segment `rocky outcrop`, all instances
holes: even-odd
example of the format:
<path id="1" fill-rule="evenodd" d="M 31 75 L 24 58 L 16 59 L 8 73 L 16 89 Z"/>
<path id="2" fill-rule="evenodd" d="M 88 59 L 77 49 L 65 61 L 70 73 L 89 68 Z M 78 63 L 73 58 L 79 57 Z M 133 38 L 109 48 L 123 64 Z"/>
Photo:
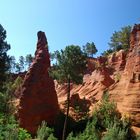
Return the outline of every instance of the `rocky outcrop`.
<path id="1" fill-rule="evenodd" d="M 122 50 L 119 51 L 114 53 L 108 57 L 108 63 L 110 66 L 111 67 L 115 70 L 113 71 L 123 71 L 125 67 L 127 54 L 126 51 Z"/>
<path id="2" fill-rule="evenodd" d="M 79 85 L 71 84 L 71 90 L 72 102 L 74 102 L 74 100 L 73 95 L 78 94 L 81 99 L 85 98 L 85 100 L 89 100 L 90 101 L 90 105 L 93 105 L 99 101 L 102 97 L 104 91 L 115 82 L 111 77 L 110 75 L 110 71 L 109 69 L 105 67 L 102 67 L 95 70 L 90 74 L 85 74 L 83 78 L 83 84 Z M 67 85 L 59 85 L 56 81 L 56 89 L 58 96 L 59 103 L 61 108 L 63 108 L 63 104 L 65 104 L 67 92 Z M 75 102 L 77 99 L 78 98 L 75 98 Z"/>
<path id="3" fill-rule="evenodd" d="M 80 99 L 79 94 L 75 93 L 77 94 L 73 94 L 70 99 L 70 115 L 73 119 L 77 121 L 78 120 L 79 120 L 84 117 L 88 115 L 90 106 L 91 106 L 91 103 L 89 99 L 88 101 L 85 97 L 81 98 Z"/>
<path id="4" fill-rule="evenodd" d="M 25 76 L 23 84 L 21 90 L 22 88 L 20 95 L 20 100 L 18 114 L 20 126 L 28 130 L 30 133 L 35 134 L 38 127 L 44 119 L 50 125 L 54 124 L 54 122 L 59 110 L 57 96 L 54 85 L 54 82 L 48 73 L 48 70 L 50 66 L 50 57 L 48 51 L 48 45 L 46 37 L 44 32 L 40 31 L 39 31 L 37 35 L 38 37 L 37 49 L 35 53 L 35 57 L 31 66 L 29 70 Z"/>
<path id="5" fill-rule="evenodd" d="M 88 108 L 89 110 L 90 105 L 91 105 L 90 101 L 85 99 L 86 98 L 81 99 L 79 96 L 79 94 L 75 93 L 77 94 L 73 94 L 70 99 L 70 107 L 76 108 L 74 107 L 80 107 L 80 108 L 84 113 Z"/>
<path id="6" fill-rule="evenodd" d="M 88 71 L 84 76 L 83 80 L 83 84 L 79 85 L 71 85 L 71 96 L 73 97 L 73 94 L 78 93 L 80 97 L 90 101 L 91 103 L 91 109 L 93 109 L 95 104 L 96 103 L 102 98 L 103 92 L 107 89 L 109 90 L 110 98 L 110 100 L 116 101 L 118 109 L 124 116 L 129 116 L 132 120 L 133 127 L 138 131 L 137 127 L 139 127 L 140 129 L 140 25 L 135 25 L 131 33 L 130 40 L 130 48 L 127 52 L 123 50 L 121 50 L 117 52 L 112 54 L 106 58 L 100 57 L 96 59 L 92 59 L 90 58 L 88 62 L 88 67 L 89 65 Z M 56 84 L 56 90 L 58 94 L 58 99 L 60 104 L 62 105 L 62 104 L 66 99 L 66 91 L 67 93 L 66 85 L 60 85 Z M 71 98 L 74 103 L 77 97 L 76 95 L 75 99 Z"/>
<path id="7" fill-rule="evenodd" d="M 88 65 L 86 73 L 90 73 L 89 74 L 93 72 L 96 68 L 97 59 L 95 58 L 89 58 L 87 61 L 87 65 Z"/>
<path id="8" fill-rule="evenodd" d="M 126 81 L 127 85 L 125 94 L 122 105 L 122 111 L 123 111 L 129 114 L 133 121 L 133 125 L 140 127 L 140 93 L 140 25 L 135 25 L 131 34 L 131 38 L 130 47 L 130 51 L 129 56 L 127 60 L 126 67 L 124 73 L 126 77 Z M 132 37 L 133 38 L 135 39 L 133 41 Z"/>
<path id="9" fill-rule="evenodd" d="M 118 108 L 122 114 L 126 114 L 132 119 L 134 127 L 135 126 L 140 127 L 140 25 L 135 25 L 133 29 L 131 34 L 130 47 L 126 64 L 124 71 L 119 82 L 113 87 L 112 88 L 110 93 L 111 97 L 111 99 L 115 100 L 118 104 Z"/>

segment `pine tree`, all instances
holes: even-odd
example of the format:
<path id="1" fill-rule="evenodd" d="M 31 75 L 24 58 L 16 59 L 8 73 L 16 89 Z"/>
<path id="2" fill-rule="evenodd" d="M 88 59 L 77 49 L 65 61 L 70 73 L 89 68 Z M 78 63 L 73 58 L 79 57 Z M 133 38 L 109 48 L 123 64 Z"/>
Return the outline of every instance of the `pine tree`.
<path id="1" fill-rule="evenodd" d="M 6 75 L 10 67 L 10 59 L 8 55 L 7 56 L 7 52 L 10 48 L 10 45 L 7 43 L 5 39 L 6 39 L 6 31 L 2 26 L 0 23 L 0 91 L 4 90 L 3 89 L 3 84 L 6 80 Z"/>
<path id="2" fill-rule="evenodd" d="M 87 61 L 86 58 L 87 58 L 86 54 L 82 52 L 80 47 L 78 46 L 71 45 L 66 47 L 65 50 L 61 50 L 61 52 L 57 52 L 57 63 L 55 71 L 52 72 L 52 74 L 59 82 L 63 83 L 67 83 L 68 85 L 67 103 L 67 109 L 66 116 L 64 124 L 62 140 L 66 139 L 65 138 L 66 133 L 67 121 L 69 113 L 69 109 L 70 95 L 70 84 L 73 83 L 79 84 L 82 83 L 83 78 L 83 74 L 86 68 Z"/>

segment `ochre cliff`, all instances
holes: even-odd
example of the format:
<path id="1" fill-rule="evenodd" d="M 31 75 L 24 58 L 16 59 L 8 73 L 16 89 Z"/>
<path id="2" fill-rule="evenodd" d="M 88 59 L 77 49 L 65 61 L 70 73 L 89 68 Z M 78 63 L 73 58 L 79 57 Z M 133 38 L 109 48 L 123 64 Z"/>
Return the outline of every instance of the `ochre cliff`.
<path id="1" fill-rule="evenodd" d="M 19 92 L 20 98 L 19 108 L 18 111 L 18 115 L 20 126 L 28 130 L 31 134 L 35 134 L 38 127 L 44 119 L 48 124 L 54 124 L 55 119 L 59 111 L 59 109 L 56 91 L 55 90 L 54 83 L 53 79 L 49 77 L 48 70 L 50 66 L 50 57 L 48 51 L 48 45 L 46 37 L 44 32 L 40 31 L 37 33 L 38 37 L 37 49 L 35 53 L 35 57 L 31 66 L 29 70 L 26 74 L 24 80 L 21 90 L 20 94 Z"/>
<path id="2" fill-rule="evenodd" d="M 122 114 L 123 115 L 129 116 L 132 120 L 132 124 L 138 128 L 139 127 L 140 129 L 140 25 L 135 25 L 132 30 L 130 40 L 130 50 L 126 51 L 121 50 L 110 55 L 106 58 L 102 57 L 95 59 L 90 58 L 88 61 L 88 69 L 83 79 L 83 84 L 81 85 L 75 85 L 71 84 L 71 97 L 75 94 L 79 94 L 80 98 L 85 98 L 85 99 L 90 101 L 91 105 L 90 107 L 91 111 L 93 109 L 95 104 L 101 99 L 104 91 L 107 90 L 109 91 L 110 99 L 116 102 L 117 104 L 118 109 Z M 58 96 L 59 103 L 61 108 L 63 109 L 63 105 L 66 99 L 66 95 L 67 91 L 66 85 L 60 85 L 56 82 L 55 81 L 55 85 Z"/>
<path id="3" fill-rule="evenodd" d="M 118 109 L 124 114 L 125 114 L 129 115 L 132 120 L 133 125 L 139 127 L 140 127 L 140 25 L 135 25 L 132 31 L 130 41 L 130 48 L 125 68 L 120 80 L 119 83 L 112 87 L 110 94 L 111 94 L 111 99 L 116 100 L 118 103 Z"/>
<path id="4" fill-rule="evenodd" d="M 97 60 L 93 59 L 94 60 L 90 59 L 90 62 L 89 60 L 88 64 L 91 63 L 94 65 L 94 64 L 97 66 L 92 67 L 92 70 L 94 67 L 94 69 L 91 73 L 88 68 L 88 73 L 84 75 L 83 80 L 83 84 L 79 85 L 76 85 L 71 83 L 71 96 L 73 96 L 75 94 L 79 94 L 80 98 L 82 99 L 89 100 L 91 105 L 91 108 L 102 98 L 103 92 L 104 91 L 108 89 L 115 81 L 111 76 L 112 76 L 112 69 L 108 67 L 105 66 L 105 62 L 107 62 L 103 60 L 107 60 L 104 58 L 98 58 Z M 62 110 L 63 110 L 66 99 L 67 89 L 67 84 L 61 85 L 59 85 L 55 80 L 55 85 L 57 93 L 60 106 Z M 90 66 L 90 70 L 91 70 L 91 68 Z"/>
<path id="5" fill-rule="evenodd" d="M 74 110 L 76 104 L 83 105 L 83 108 L 86 108 L 92 112 L 94 110 L 95 104 L 99 102 L 103 95 L 104 91 L 109 90 L 110 100 L 116 101 L 118 110 L 122 113 L 122 116 L 128 116 L 132 119 L 132 123 L 136 132 L 140 133 L 140 70 L 140 25 L 135 25 L 131 33 L 130 42 L 130 49 L 127 51 L 121 50 L 112 54 L 107 57 L 103 57 L 93 58 L 88 59 L 88 67 L 86 72 L 83 78 L 83 84 L 79 85 L 71 84 L 71 95 L 70 112 L 70 116 L 77 120 L 84 115 L 81 113 L 80 115 L 76 115 L 75 108 Z M 20 125 L 25 128 L 30 132 L 34 134 L 42 120 L 46 120 L 48 123 L 53 124 L 56 116 L 59 111 L 58 103 L 59 101 L 60 109 L 64 112 L 66 111 L 65 106 L 67 95 L 67 83 L 61 85 L 51 79 L 48 74 L 48 69 L 50 66 L 49 54 L 47 48 L 47 41 L 44 33 L 39 31 L 38 36 L 37 50 L 35 54 L 35 58 L 31 66 L 24 79 L 24 82 L 22 86 L 22 91 L 20 94 L 20 107 L 18 113 L 20 121 Z M 58 95 L 58 101 L 56 100 Z M 55 87 L 53 86 L 55 82 Z"/>

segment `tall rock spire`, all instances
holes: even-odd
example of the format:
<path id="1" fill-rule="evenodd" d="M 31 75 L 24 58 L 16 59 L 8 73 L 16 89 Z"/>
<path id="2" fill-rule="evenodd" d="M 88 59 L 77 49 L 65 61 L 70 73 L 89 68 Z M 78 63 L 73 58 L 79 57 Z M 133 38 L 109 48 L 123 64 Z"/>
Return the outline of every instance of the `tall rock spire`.
<path id="1" fill-rule="evenodd" d="M 22 86 L 20 95 L 21 95 L 20 99 L 20 103 L 18 113 L 20 124 L 20 126 L 28 130 L 30 133 L 35 134 L 39 125 L 40 125 L 43 120 L 44 120 L 49 124 L 54 124 L 55 118 L 57 115 L 59 111 L 58 101 L 53 79 L 49 76 L 48 71 L 49 66 L 50 68 L 50 57 L 48 51 L 48 45 L 46 37 L 44 32 L 40 31 L 37 34 L 38 38 L 37 47 L 37 49 L 35 53 L 35 57 L 31 66 L 24 79 L 23 85 Z"/>

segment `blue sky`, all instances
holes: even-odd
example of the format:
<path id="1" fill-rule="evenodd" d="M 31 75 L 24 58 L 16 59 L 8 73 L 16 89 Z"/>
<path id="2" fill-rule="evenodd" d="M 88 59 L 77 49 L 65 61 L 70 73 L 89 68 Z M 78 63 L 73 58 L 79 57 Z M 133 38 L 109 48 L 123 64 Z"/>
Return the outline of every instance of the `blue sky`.
<path id="1" fill-rule="evenodd" d="M 49 48 L 51 52 L 65 48 L 65 46 L 73 44 L 82 46 L 88 42 L 94 42 L 98 50 L 98 55 L 105 50 L 108 49 L 108 43 L 112 34 L 115 30 L 118 31 L 122 27 L 128 25 L 132 25 L 140 22 L 140 0 L 0 0 L 0 24 L 6 29 L 7 33 L 7 40 L 11 45 L 11 49 L 8 53 L 17 57 L 21 55 L 25 56 L 25 55 L 30 53 L 34 54 L 36 48 L 37 36 L 37 31 L 41 30 L 45 32 L 49 43 Z"/>

